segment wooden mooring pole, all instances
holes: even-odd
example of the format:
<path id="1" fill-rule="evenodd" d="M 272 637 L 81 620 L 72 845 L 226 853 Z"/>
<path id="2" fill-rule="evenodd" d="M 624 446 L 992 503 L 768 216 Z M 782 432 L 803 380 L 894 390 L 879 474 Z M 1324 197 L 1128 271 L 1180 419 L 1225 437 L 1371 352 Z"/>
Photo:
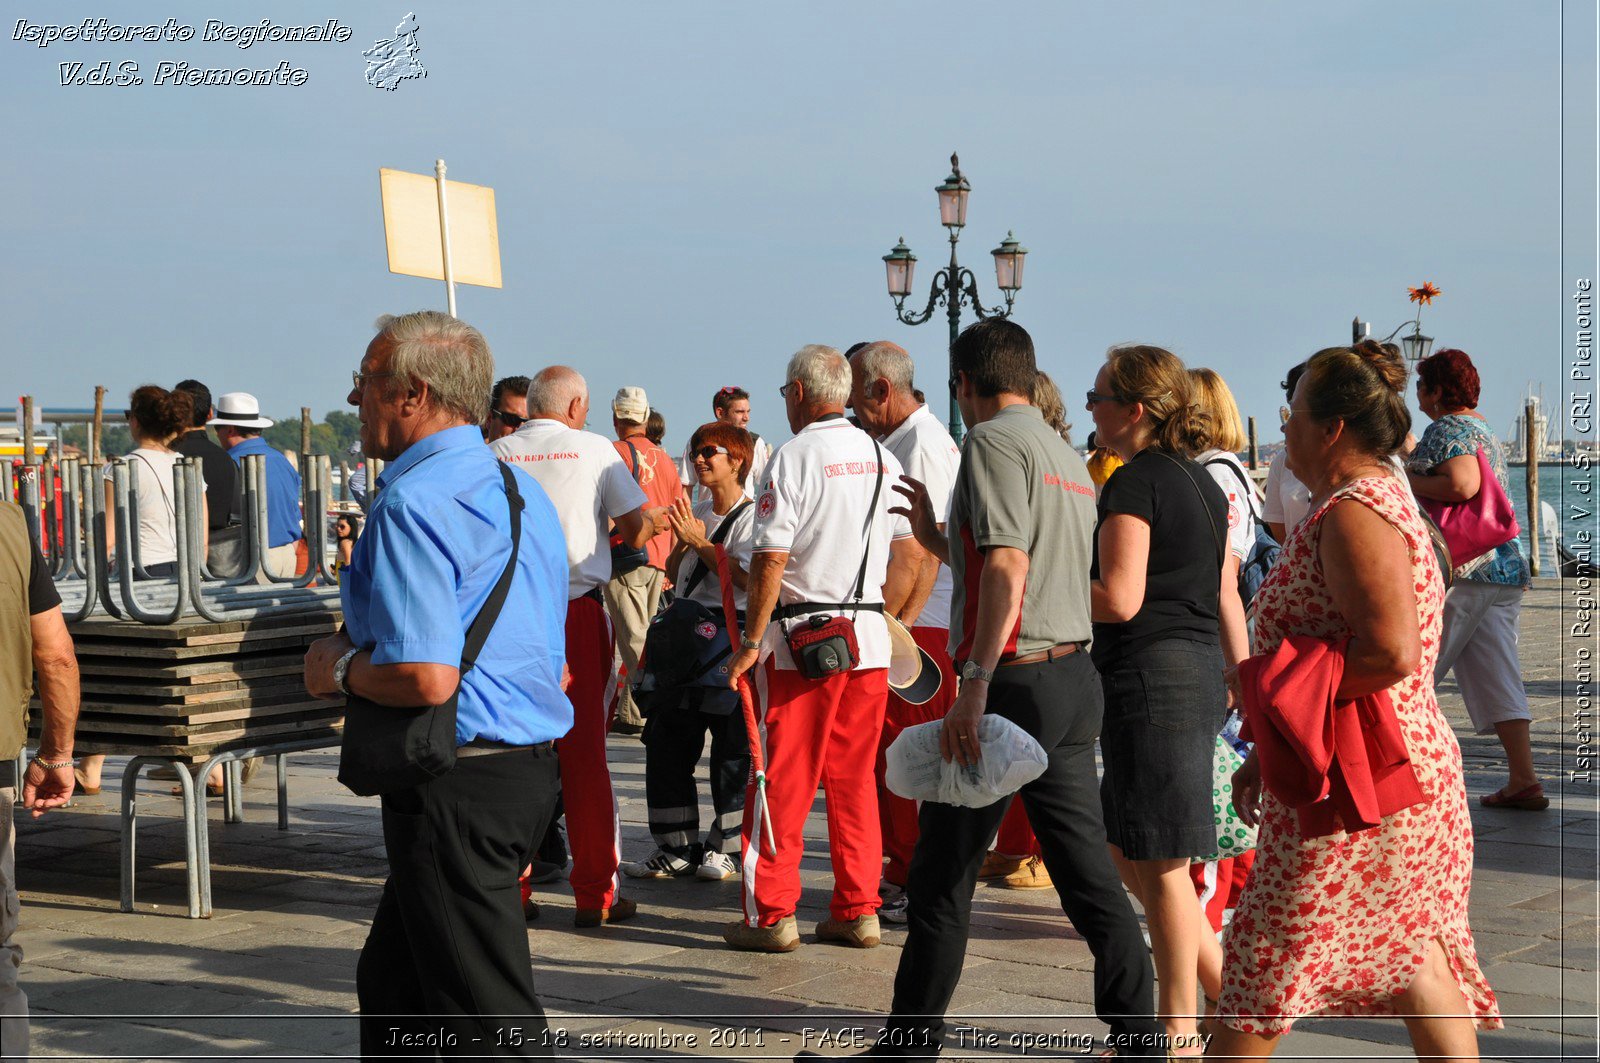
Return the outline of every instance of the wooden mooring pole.
<path id="1" fill-rule="evenodd" d="M 1526 508 L 1530 549 L 1530 575 L 1536 577 L 1540 575 L 1540 548 L 1539 525 L 1540 512 L 1538 459 L 1542 448 L 1537 417 L 1537 405 L 1530 403 L 1525 407 L 1524 424 L 1524 449 L 1526 464 Z"/>

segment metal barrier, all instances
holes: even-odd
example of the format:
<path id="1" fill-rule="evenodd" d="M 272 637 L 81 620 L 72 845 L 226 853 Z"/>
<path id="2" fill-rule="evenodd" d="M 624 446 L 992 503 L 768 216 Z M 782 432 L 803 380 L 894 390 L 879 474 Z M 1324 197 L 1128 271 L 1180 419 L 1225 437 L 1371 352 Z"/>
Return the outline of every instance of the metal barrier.
<path id="1" fill-rule="evenodd" d="M 125 459 L 113 459 L 103 472 L 74 457 L 21 468 L 18 498 L 33 527 L 47 529 L 48 559 L 69 623 L 83 621 L 101 613 L 154 625 L 171 624 L 192 613 L 212 622 L 246 619 L 269 614 L 322 611 L 338 604 L 338 590 L 329 557 L 332 540 L 326 519 L 333 491 L 330 459 L 311 455 L 305 462 L 303 531 L 309 558 L 304 576 L 273 576 L 267 569 L 269 543 L 265 458 L 254 454 L 241 463 L 244 568 L 240 574 L 220 577 L 210 572 L 206 562 L 206 521 L 204 484 L 199 459 L 182 457 L 176 462 L 169 497 L 141 497 L 135 469 Z M 169 498 L 173 508 L 176 559 L 172 577 L 151 577 L 143 563 L 138 536 L 140 506 L 166 506 Z"/>

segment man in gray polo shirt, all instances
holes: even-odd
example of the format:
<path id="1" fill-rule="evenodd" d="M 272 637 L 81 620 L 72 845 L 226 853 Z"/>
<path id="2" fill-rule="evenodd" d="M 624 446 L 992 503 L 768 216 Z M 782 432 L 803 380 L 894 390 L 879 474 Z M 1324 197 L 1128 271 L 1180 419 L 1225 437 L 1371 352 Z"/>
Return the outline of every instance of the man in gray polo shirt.
<path id="1" fill-rule="evenodd" d="M 1025 330 L 1006 319 L 988 319 L 963 331 L 952 350 L 960 410 L 971 431 L 964 446 L 945 536 L 923 486 L 906 477 L 907 514 L 919 542 L 951 566 L 954 581 L 949 648 L 963 682 L 940 733 L 943 755 L 966 765 L 979 759 L 978 726 L 986 711 L 1006 717 L 1038 740 L 1049 757 L 1046 772 L 1019 792 L 1064 910 L 1095 956 L 1095 1011 L 1109 1026 L 1119 1055 L 1165 1055 L 1154 1011 L 1151 965 L 1130 903 L 1108 855 L 1094 752 L 1103 714 L 1100 682 L 1089 656 L 1089 567 L 1096 514 L 1093 489 L 1084 463 L 1028 401 L 1036 370 L 1032 342 Z M 977 872 L 1009 802 L 974 809 L 924 801 L 909 877 L 909 934 L 900 960 L 888 1026 L 869 1056 L 931 1059 L 943 1042 L 944 1015 L 961 976 Z"/>

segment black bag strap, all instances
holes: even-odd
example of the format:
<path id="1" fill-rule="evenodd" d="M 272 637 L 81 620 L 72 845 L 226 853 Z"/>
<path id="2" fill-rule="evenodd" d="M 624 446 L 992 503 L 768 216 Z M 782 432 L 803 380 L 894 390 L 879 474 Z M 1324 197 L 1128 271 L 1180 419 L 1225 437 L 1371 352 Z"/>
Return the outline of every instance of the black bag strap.
<path id="1" fill-rule="evenodd" d="M 1163 450 L 1153 448 L 1156 452 L 1179 466 L 1191 483 L 1201 503 L 1202 511 L 1206 514 L 1208 523 L 1218 550 L 1219 567 L 1225 566 L 1226 550 L 1225 541 L 1218 533 L 1215 519 L 1211 513 L 1200 485 L 1188 467 L 1193 462 L 1184 462 Z"/>
<path id="2" fill-rule="evenodd" d="M 633 477 L 637 483 L 641 483 L 639 471 L 640 461 L 639 453 L 635 445 L 629 440 L 623 440 L 630 452 L 632 458 L 631 471 Z"/>
<path id="3" fill-rule="evenodd" d="M 465 637 L 460 671 L 463 676 L 472 668 L 504 606 L 514 574 L 520 549 L 521 516 L 525 503 L 516 486 L 514 477 L 508 465 L 497 462 L 509 503 L 512 550 L 506 566 L 474 620 Z"/>
<path id="4" fill-rule="evenodd" d="M 1222 465 L 1230 470 L 1234 474 L 1235 478 L 1240 480 L 1244 488 L 1246 502 L 1253 522 L 1258 523 L 1264 523 L 1259 515 L 1253 486 L 1236 463 L 1219 457 L 1203 462 L 1204 466 Z"/>
<path id="5" fill-rule="evenodd" d="M 721 544 L 729 533 L 734 522 L 741 514 L 754 503 L 751 499 L 745 498 L 729 512 L 709 539 L 713 546 Z M 696 567 L 692 573 L 686 586 L 681 592 L 684 598 L 690 597 L 705 577 L 709 570 L 700 557 L 695 553 Z"/>
<path id="6" fill-rule="evenodd" d="M 871 527 L 876 514 L 876 508 L 880 495 L 884 476 L 881 447 L 877 440 L 872 438 L 878 469 L 863 531 L 864 545 L 863 557 L 859 567 L 852 600 L 858 607 L 864 592 L 864 581 L 871 548 Z"/>

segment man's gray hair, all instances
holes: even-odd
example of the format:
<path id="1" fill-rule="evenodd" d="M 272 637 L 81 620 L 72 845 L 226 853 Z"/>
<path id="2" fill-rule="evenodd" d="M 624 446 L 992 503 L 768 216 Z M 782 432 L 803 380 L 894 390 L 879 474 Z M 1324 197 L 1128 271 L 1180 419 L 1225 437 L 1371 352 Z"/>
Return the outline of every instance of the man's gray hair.
<path id="1" fill-rule="evenodd" d="M 535 418 L 541 415 L 565 416 L 573 400 L 586 397 L 588 393 L 586 381 L 576 370 L 566 366 L 555 365 L 542 369 L 531 379 L 527 395 L 528 413 Z"/>
<path id="2" fill-rule="evenodd" d="M 480 424 L 488 415 L 488 400 L 494 378 L 494 361 L 486 340 L 477 329 L 440 311 L 424 310 L 402 315 L 382 315 L 375 324 L 379 334 L 390 341 L 391 355 L 387 371 L 394 373 L 390 386 L 401 382 L 426 383 L 433 405 L 472 424 Z"/>
<path id="3" fill-rule="evenodd" d="M 807 401 L 814 404 L 843 406 L 849 399 L 851 387 L 851 372 L 849 363 L 838 349 L 823 345 L 811 344 L 800 348 L 791 358 L 786 369 L 786 382 L 798 381 L 802 384 Z"/>
<path id="4" fill-rule="evenodd" d="M 910 356 L 902 347 L 889 341 L 876 341 L 866 345 L 856 352 L 852 359 L 855 364 L 860 367 L 863 379 L 869 383 L 881 378 L 887 380 L 895 391 L 910 395 L 914 386 L 914 365 Z"/>

